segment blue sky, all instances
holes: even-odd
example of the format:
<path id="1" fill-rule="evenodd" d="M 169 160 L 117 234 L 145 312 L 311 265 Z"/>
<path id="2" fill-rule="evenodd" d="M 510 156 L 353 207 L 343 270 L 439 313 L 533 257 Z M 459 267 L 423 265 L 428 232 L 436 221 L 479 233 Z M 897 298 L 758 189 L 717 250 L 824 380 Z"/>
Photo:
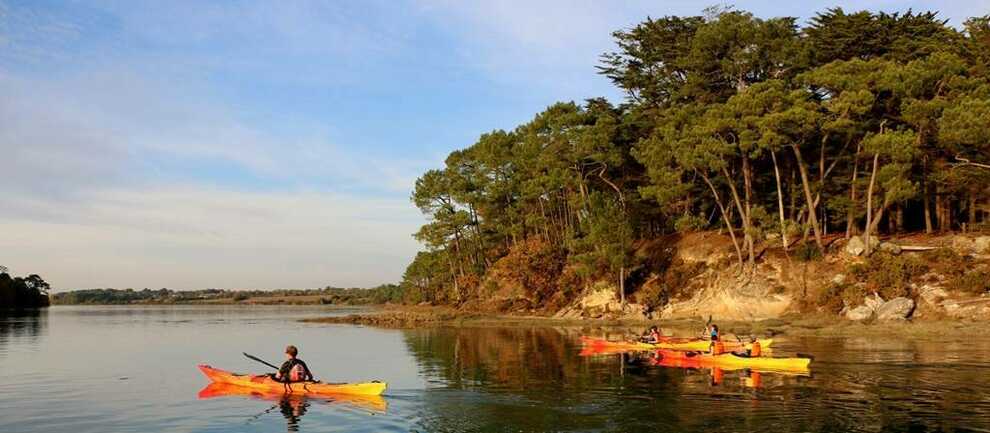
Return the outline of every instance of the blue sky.
<path id="1" fill-rule="evenodd" d="M 357 1 L 0 1 L 0 152 L 5 160 L 0 195 L 0 262 L 17 274 L 39 273 L 60 289 L 100 287 L 243 288 L 365 286 L 396 281 L 419 246 L 410 236 L 424 220 L 408 199 L 414 179 L 426 169 L 439 166 L 449 151 L 472 144 L 479 134 L 497 128 L 512 128 L 556 101 L 602 96 L 618 101 L 622 96 L 593 69 L 600 54 L 612 48 L 610 32 L 651 16 L 699 14 L 703 4 L 695 1 Z M 990 13 L 990 0 L 958 1 L 733 2 L 761 16 L 808 16 L 836 3 L 850 10 L 938 10 L 956 26 L 966 17 Z"/>

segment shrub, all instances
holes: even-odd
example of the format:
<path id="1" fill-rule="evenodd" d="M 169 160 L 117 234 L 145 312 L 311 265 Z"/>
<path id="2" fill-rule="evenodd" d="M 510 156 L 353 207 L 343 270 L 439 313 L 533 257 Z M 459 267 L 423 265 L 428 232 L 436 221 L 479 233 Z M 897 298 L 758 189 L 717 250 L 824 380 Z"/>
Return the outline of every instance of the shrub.
<path id="1" fill-rule="evenodd" d="M 966 273 L 953 277 L 946 283 L 946 287 L 951 290 L 976 295 L 982 294 L 990 292 L 990 272 L 984 270 L 982 271 L 974 271 Z"/>
<path id="2" fill-rule="evenodd" d="M 912 256 L 897 256 L 882 252 L 878 252 L 868 258 L 866 262 L 850 266 L 850 273 L 856 280 L 865 284 L 866 293 L 875 292 L 885 299 L 911 296 L 910 285 L 911 281 L 927 272 L 928 268 L 920 258 Z"/>

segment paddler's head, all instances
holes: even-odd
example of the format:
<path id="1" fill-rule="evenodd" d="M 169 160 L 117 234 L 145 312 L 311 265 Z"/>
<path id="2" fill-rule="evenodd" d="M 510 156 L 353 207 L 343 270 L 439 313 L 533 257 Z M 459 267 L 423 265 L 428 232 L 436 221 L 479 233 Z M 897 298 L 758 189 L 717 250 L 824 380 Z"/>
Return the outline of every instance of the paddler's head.
<path id="1" fill-rule="evenodd" d="M 285 350 L 286 357 L 289 359 L 295 359 L 298 353 L 298 349 L 294 346 L 292 345 L 288 345 Z"/>

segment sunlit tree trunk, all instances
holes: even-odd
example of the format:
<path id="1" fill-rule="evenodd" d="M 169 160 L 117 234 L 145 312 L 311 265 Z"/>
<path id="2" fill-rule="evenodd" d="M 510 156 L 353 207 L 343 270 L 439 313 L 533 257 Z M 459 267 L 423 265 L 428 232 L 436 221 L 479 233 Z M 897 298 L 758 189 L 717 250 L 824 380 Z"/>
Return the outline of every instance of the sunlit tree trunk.
<path id="1" fill-rule="evenodd" d="M 823 244 L 821 232 L 814 207 L 814 200 L 811 191 L 806 167 L 801 156 L 799 146 L 795 144 L 791 146 L 795 155 L 801 178 L 806 201 L 808 206 L 807 213 L 807 217 L 811 225 L 815 235 L 817 245 L 819 249 L 823 249 Z"/>
<path id="2" fill-rule="evenodd" d="M 774 166 L 774 170 L 777 192 L 781 236 L 783 249 L 786 255 L 788 249 L 788 243 L 787 234 L 784 211 L 780 173 L 780 172 L 775 153 L 772 149 L 770 152 Z"/>

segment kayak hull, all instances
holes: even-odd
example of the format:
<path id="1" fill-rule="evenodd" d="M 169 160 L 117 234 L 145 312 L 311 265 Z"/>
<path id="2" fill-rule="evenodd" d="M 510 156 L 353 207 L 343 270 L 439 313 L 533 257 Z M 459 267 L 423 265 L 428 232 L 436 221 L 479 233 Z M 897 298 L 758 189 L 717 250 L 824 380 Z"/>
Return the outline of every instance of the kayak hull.
<path id="1" fill-rule="evenodd" d="M 267 393 L 293 394 L 319 396 L 353 395 L 366 396 L 379 396 L 387 389 L 387 384 L 382 382 L 350 383 L 335 384 L 327 383 L 294 383 L 286 384 L 276 381 L 265 375 L 246 375 L 233 373 L 206 365 L 197 366 L 211 382 L 234 385 Z"/>
<path id="2" fill-rule="evenodd" d="M 811 359 L 798 357 L 792 358 L 750 357 L 741 356 L 731 353 L 716 355 L 706 353 L 665 350 L 658 350 L 654 359 L 654 364 L 662 366 L 688 368 L 719 368 L 725 370 L 736 370 L 747 369 L 757 371 L 802 374 L 808 373 Z"/>
<path id="3" fill-rule="evenodd" d="M 657 343 L 651 343 L 620 341 L 611 341 L 603 339 L 582 336 L 581 340 L 586 349 L 591 353 L 616 353 L 626 351 L 674 350 L 681 351 L 708 351 L 711 343 L 709 340 L 694 339 L 688 340 L 677 340 L 673 339 Z M 738 350 L 746 350 L 752 347 L 751 343 L 723 341 L 724 348 L 729 351 Z M 774 339 L 758 339 L 762 349 L 766 350 L 771 348 Z"/>
<path id="4" fill-rule="evenodd" d="M 387 409 L 387 404 L 383 396 L 373 395 L 354 395 L 342 394 L 313 396 L 301 394 L 285 394 L 280 390 L 276 392 L 251 388 L 228 383 L 212 382 L 198 392 L 197 398 L 202 399 L 208 399 L 228 397 L 245 397 L 290 404 L 292 406 L 314 397 L 329 404 L 340 404 L 367 410 L 384 413 Z"/>

